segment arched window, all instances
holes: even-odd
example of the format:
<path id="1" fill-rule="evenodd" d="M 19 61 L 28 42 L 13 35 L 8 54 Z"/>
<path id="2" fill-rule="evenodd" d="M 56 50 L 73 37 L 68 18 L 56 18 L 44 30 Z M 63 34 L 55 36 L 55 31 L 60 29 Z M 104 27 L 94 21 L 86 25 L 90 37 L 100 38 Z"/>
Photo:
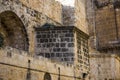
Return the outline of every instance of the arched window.
<path id="1" fill-rule="evenodd" d="M 48 73 L 45 73 L 44 78 L 44 80 L 52 80 L 51 77 L 52 76 Z"/>

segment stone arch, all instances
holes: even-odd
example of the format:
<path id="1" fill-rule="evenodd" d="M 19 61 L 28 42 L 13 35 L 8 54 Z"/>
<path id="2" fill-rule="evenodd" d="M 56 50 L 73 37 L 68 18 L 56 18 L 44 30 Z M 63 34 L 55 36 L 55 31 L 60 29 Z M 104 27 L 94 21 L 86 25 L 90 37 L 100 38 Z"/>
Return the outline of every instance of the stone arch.
<path id="1" fill-rule="evenodd" d="M 2 34 L 4 39 L 4 46 L 8 46 L 22 50 L 28 51 L 29 50 L 29 46 L 28 37 L 25 27 L 21 20 L 14 12 L 10 11 L 5 11 L 1 13 L 0 14 L 0 34 Z"/>
<path id="2" fill-rule="evenodd" d="M 46 72 L 44 76 L 44 80 L 52 80 L 50 73 Z"/>

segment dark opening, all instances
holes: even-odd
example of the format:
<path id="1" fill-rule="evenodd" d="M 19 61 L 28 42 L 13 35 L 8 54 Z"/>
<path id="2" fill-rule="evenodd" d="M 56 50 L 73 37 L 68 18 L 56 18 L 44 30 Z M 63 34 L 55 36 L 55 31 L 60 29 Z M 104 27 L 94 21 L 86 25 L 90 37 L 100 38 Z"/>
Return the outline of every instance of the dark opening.
<path id="1" fill-rule="evenodd" d="M 51 77 L 50 73 L 45 73 L 44 78 L 44 80 L 52 80 Z"/>
<path id="2" fill-rule="evenodd" d="M 85 73 L 83 73 L 83 78 L 84 80 L 87 76 L 87 74 Z"/>
<path id="3" fill-rule="evenodd" d="M 0 33 L 0 46 L 1 48 L 4 44 L 4 39 L 2 35 Z"/>
<path id="4" fill-rule="evenodd" d="M 20 19 L 14 12 L 10 11 L 4 11 L 6 12 L 2 12 L 0 15 L 0 34 L 4 35 L 2 36 L 4 37 L 0 36 L 0 46 L 2 46 L 3 45 L 3 41 L 4 39 L 4 46 L 7 46 L 15 48 L 22 50 L 28 51 L 28 38 L 27 33 L 25 27 Z"/>

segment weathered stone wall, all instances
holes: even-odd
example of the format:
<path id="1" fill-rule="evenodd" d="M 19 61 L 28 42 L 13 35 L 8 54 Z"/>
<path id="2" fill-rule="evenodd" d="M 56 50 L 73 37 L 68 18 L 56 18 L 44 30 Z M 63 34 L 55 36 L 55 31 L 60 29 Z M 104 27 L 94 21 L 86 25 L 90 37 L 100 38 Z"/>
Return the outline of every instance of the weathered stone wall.
<path id="1" fill-rule="evenodd" d="M 116 14 L 117 20 L 118 32 L 119 40 L 120 38 L 120 9 L 116 9 Z"/>
<path id="2" fill-rule="evenodd" d="M 83 78 L 89 77 L 89 59 L 88 42 L 88 35 L 78 29 L 78 28 L 70 26 L 62 27 L 63 26 L 59 27 L 58 26 L 56 27 L 48 25 L 45 25 L 41 28 L 36 28 L 36 35 L 35 52 L 37 56 L 42 56 L 48 58 L 52 60 L 57 61 L 64 63 L 71 64 L 69 65 L 74 65 L 74 67 L 76 71 L 76 75 L 81 77 L 81 78 L 85 77 Z M 85 73 L 86 77 L 83 76 Z"/>
<path id="3" fill-rule="evenodd" d="M 94 4 L 94 0 L 88 0 L 87 7 L 87 17 L 89 26 L 90 42 L 89 40 L 90 52 L 90 80 L 110 80 L 108 79 L 118 80 L 120 79 L 119 75 L 120 69 L 120 63 L 119 56 L 113 54 L 113 53 L 118 54 L 119 54 L 119 50 L 118 52 L 115 51 L 114 53 L 114 50 L 109 48 L 111 46 L 108 46 L 104 42 L 109 43 L 109 40 L 115 40 L 116 38 L 115 23 L 115 16 L 113 5 L 110 4 L 106 6 L 106 3 L 107 2 L 109 1 L 107 0 L 96 0 L 100 3 L 104 4 L 105 6 L 101 7 L 102 8 L 97 8 L 95 2 Z M 101 45 L 107 46 L 106 48 L 108 48 L 108 52 L 105 51 L 105 53 L 99 52 L 98 51 L 98 46 Z M 116 9 L 115 12 L 116 10 L 117 21 L 116 21 L 118 24 L 117 23 L 118 29 L 116 30 L 119 30 L 119 13 L 118 14 L 119 10 L 120 9 Z M 98 41 L 100 41 L 99 43 L 98 45 Z M 92 1 L 91 3 L 89 2 Z M 94 12 L 91 12 L 92 11 Z"/>
<path id="4" fill-rule="evenodd" d="M 62 24 L 63 24 L 62 21 L 62 6 L 59 2 L 55 1 L 55 3 L 53 5 L 52 12 L 51 10 L 52 15 L 52 19 Z M 48 12 L 48 11 L 47 10 L 47 12 Z"/>
<path id="5" fill-rule="evenodd" d="M 49 73 L 52 79 L 50 80 L 58 80 L 59 76 L 60 78 L 60 80 L 74 80 L 75 76 L 74 69 L 72 66 L 64 65 L 66 64 L 61 65 L 56 63 L 54 63 L 47 59 L 40 57 L 31 57 L 26 54 L 28 53 L 19 50 L 8 47 L 4 48 L 6 49 L 0 49 L 0 78 L 3 80 L 28 80 L 29 77 L 32 80 L 44 80 L 44 75 L 45 73 Z M 81 79 L 78 79 L 76 76 L 76 80 L 79 80 Z"/>
<path id="6" fill-rule="evenodd" d="M 116 46 L 118 46 L 117 44 L 120 42 L 118 41 L 120 36 L 119 33 L 120 35 L 119 30 L 120 30 L 119 17 L 120 13 L 119 15 L 119 7 L 116 3 L 112 3 L 115 1 L 101 0 L 96 0 L 97 2 L 96 4 L 93 0 L 90 5 L 90 3 L 87 4 L 88 8 L 87 6 L 87 12 L 88 16 L 87 16 L 90 28 L 89 27 L 89 32 L 91 37 L 90 38 L 90 44 L 92 48 L 95 48 L 100 50 L 104 49 L 113 48 Z M 92 18 L 91 16 L 92 14 Z M 92 11 L 94 12 L 91 12 Z M 95 23 L 92 23 L 93 22 Z"/>
<path id="7" fill-rule="evenodd" d="M 88 27 L 87 22 L 86 9 L 86 0 L 75 0 L 75 27 L 76 25 L 79 29 L 88 34 Z"/>
<path id="8" fill-rule="evenodd" d="M 89 46 L 90 44 L 89 48 L 91 52 L 91 49 L 96 49 L 97 44 L 96 46 L 96 40 L 95 35 L 96 37 L 95 30 L 95 10 L 94 12 L 95 7 L 94 2 L 93 4 L 94 0 L 87 0 L 86 4 L 86 8 L 87 20 L 88 26 L 89 40 Z"/>
<path id="9" fill-rule="evenodd" d="M 74 30 L 73 32 L 74 28 L 72 27 L 56 27 L 48 25 L 44 25 L 42 28 L 38 28 L 36 29 L 35 38 L 36 39 L 35 44 L 36 45 L 35 48 L 35 52 L 37 56 L 42 56 L 48 58 L 49 58 L 55 61 L 64 62 L 70 64 L 74 64 L 74 57 L 75 53 L 74 48 Z M 49 28 L 50 27 L 52 28 Z"/>
<path id="10" fill-rule="evenodd" d="M 119 80 L 120 78 L 120 74 L 119 76 L 120 72 L 120 69 L 117 67 L 120 67 L 120 58 L 116 55 L 112 54 L 114 55 L 109 54 L 99 53 L 94 53 L 93 55 L 93 52 L 90 56 L 90 80 L 101 80 L 110 79 Z"/>
<path id="11" fill-rule="evenodd" d="M 76 53 L 75 58 L 76 58 L 75 62 L 76 60 L 75 65 L 76 63 L 76 67 L 81 73 L 81 75 L 86 74 L 86 77 L 90 77 L 88 76 L 89 74 L 89 57 L 88 44 L 88 36 L 82 33 L 83 32 L 76 31 L 75 34 L 75 38 L 76 36 L 75 41 L 75 46 L 76 50 L 75 48 Z"/>
<path id="12" fill-rule="evenodd" d="M 89 1 L 91 0 L 87 0 L 86 3 L 86 13 L 87 17 L 88 27 L 89 31 L 88 31 L 90 36 L 93 36 L 94 35 L 94 31 L 93 33 L 94 29 L 94 22 L 95 24 L 94 20 L 95 16 L 94 5 L 93 0 Z"/>
<path id="13" fill-rule="evenodd" d="M 19 26 L 19 24 L 15 26 L 10 24 L 16 24 L 18 23 L 15 17 L 16 16 L 5 16 L 5 15 L 9 15 L 9 13 L 9 12 L 15 14 L 20 20 L 22 24 L 23 22 L 22 28 L 24 28 L 25 28 L 27 39 L 28 37 L 28 42 L 29 48 L 28 52 L 24 52 L 20 50 L 15 50 L 17 49 L 10 48 L 0 49 L 0 79 L 11 80 L 18 80 L 19 77 L 19 79 L 34 80 L 43 79 L 44 75 L 46 72 L 51 74 L 53 80 L 57 80 L 59 77 L 60 75 L 60 80 L 74 80 L 72 79 L 81 80 L 78 78 L 86 78 L 82 76 L 84 75 L 84 73 L 76 69 L 80 67 L 76 65 L 73 67 L 65 66 L 58 64 L 50 62 L 48 61 L 50 60 L 46 60 L 43 58 L 35 56 L 33 56 L 35 51 L 34 49 L 35 45 L 35 28 L 41 27 L 43 25 L 47 23 L 54 25 L 60 26 L 61 25 L 58 20 L 58 22 L 54 21 L 54 19 L 47 17 L 50 16 L 54 12 L 46 13 L 45 13 L 47 10 L 51 9 L 48 7 L 50 6 L 52 2 L 49 2 L 50 0 L 48 2 L 48 5 L 43 9 L 45 14 L 44 14 L 38 10 L 37 11 L 38 6 L 34 4 L 40 2 L 33 1 L 33 4 L 31 0 L 30 2 L 27 0 L 25 0 L 29 2 L 27 3 L 23 1 L 22 2 L 18 0 L 0 0 L 0 21 L 0 27 L 5 27 L 10 28 L 12 27 L 14 33 L 16 28 L 13 27 Z M 84 35 L 85 36 L 83 32 L 82 33 L 80 32 L 81 35 L 84 39 Z M 1 14 L 4 14 L 5 12 L 5 14 L 4 17 L 1 17 L 2 15 Z M 55 9 L 52 10 L 60 10 L 55 8 Z M 57 14 L 61 12 L 59 12 L 54 13 Z M 9 21 L 12 18 L 14 20 Z M 74 53 L 76 54 L 75 59 L 77 55 L 77 53 Z M 2 25 L 1 24 L 5 23 L 6 24 Z M 89 61 L 84 58 L 84 60 Z M 21 28 L 17 28 L 17 29 L 21 29 Z M 86 65 L 85 61 L 84 64 Z M 55 4 L 56 6 L 58 5 L 56 4 Z M 81 67 L 81 68 L 85 68 L 83 67 Z M 36 7 L 31 7 L 34 6 Z M 3 20 L 6 19 L 5 21 Z M 86 37 L 85 39 L 87 40 Z M 83 39 L 83 41 L 82 44 L 84 41 Z M 36 59 L 39 58 L 41 59 Z M 8 13 L 6 13 L 7 11 Z M 48 16 L 46 16 L 47 14 Z M 12 17 L 10 18 L 8 17 Z M 10 27 L 8 27 L 9 25 Z M 18 37 L 20 37 L 19 35 Z M 15 41 L 17 42 L 17 40 Z M 17 43 L 15 44 L 17 45 Z M 81 50 L 83 50 L 82 48 Z M 88 70 L 87 68 L 86 70 Z M 16 77 L 15 75 L 16 73 Z M 29 4 L 31 5 L 28 5 Z M 6 31 L 7 33 L 7 30 Z M 17 34 L 17 31 L 16 32 Z M 17 36 L 16 37 L 17 39 Z M 33 57 L 30 57 L 31 56 Z"/>
<path id="14" fill-rule="evenodd" d="M 68 26 L 74 26 L 75 22 L 75 8 L 70 6 L 62 6 L 62 19 L 63 25 Z"/>
<path id="15" fill-rule="evenodd" d="M 6 11 L 9 11 L 15 13 L 20 19 L 22 21 L 25 28 L 27 32 L 27 34 L 29 41 L 29 51 L 30 53 L 34 53 L 34 27 L 39 26 L 37 25 L 41 26 L 45 24 L 46 23 L 50 23 L 56 25 L 61 25 L 61 24 L 53 20 L 42 13 L 35 10 L 29 7 L 28 7 L 22 3 L 18 0 L 11 1 L 7 0 L 9 1 L 0 0 L 0 13 L 2 13 Z"/>
<path id="16" fill-rule="evenodd" d="M 96 10 L 96 22 L 95 20 L 96 24 L 96 32 L 97 36 L 96 34 L 97 37 L 96 37 L 98 40 L 98 47 L 100 48 L 109 46 L 109 48 L 111 44 L 109 43 L 117 40 L 116 22 L 115 19 L 116 19 L 115 16 L 114 7 L 113 9 L 112 5 L 109 6 L 104 8 L 100 10 L 98 10 L 100 9 Z"/>
<path id="17" fill-rule="evenodd" d="M 46 15 L 52 19 L 60 23 L 61 23 L 61 16 L 62 18 L 61 13 L 62 13 L 61 10 L 62 12 L 62 7 L 60 3 L 54 0 L 36 0 L 38 1 L 34 0 L 35 1 L 31 0 L 20 0 L 23 4 L 32 9 L 37 10 L 37 11 L 42 13 Z"/>
<path id="18" fill-rule="evenodd" d="M 63 22 L 63 25 L 66 25 L 75 26 L 84 32 L 88 34 L 88 26 L 87 21 L 86 6 L 86 1 L 84 0 L 75 0 L 75 2 L 74 7 L 67 6 L 63 6 L 63 20 L 62 18 Z"/>
<path id="19" fill-rule="evenodd" d="M 115 73 L 116 80 L 119 80 L 120 78 L 120 58 L 117 56 L 116 55 L 114 60 L 115 62 L 115 66 L 114 64 L 115 68 L 115 71 L 113 70 Z"/>

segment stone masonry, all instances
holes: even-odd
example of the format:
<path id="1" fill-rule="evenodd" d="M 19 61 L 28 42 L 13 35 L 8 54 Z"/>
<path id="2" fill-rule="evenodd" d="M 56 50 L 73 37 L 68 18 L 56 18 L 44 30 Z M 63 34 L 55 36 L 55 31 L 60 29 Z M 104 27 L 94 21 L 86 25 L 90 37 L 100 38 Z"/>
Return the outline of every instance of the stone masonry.
<path id="1" fill-rule="evenodd" d="M 96 52 L 95 54 L 95 52 L 91 54 L 90 57 L 90 80 L 120 80 L 120 60 L 119 56 L 118 56 L 114 54 L 109 54 Z"/>
<path id="2" fill-rule="evenodd" d="M 36 38 L 34 39 L 37 39 L 36 42 L 35 46 L 36 44 L 37 46 L 35 52 L 37 55 L 38 57 L 39 55 L 47 58 L 50 58 L 56 61 L 57 60 L 61 62 L 65 62 L 63 61 L 73 64 L 74 58 L 74 33 L 72 28 L 66 27 L 57 27 L 49 28 L 48 29 L 49 25 L 45 25 L 42 27 L 44 28 L 38 28 L 36 30 Z M 44 27 L 48 27 L 46 28 L 45 29 Z"/>
<path id="3" fill-rule="evenodd" d="M 40 28 L 36 28 L 36 34 L 35 38 L 36 36 L 35 51 L 36 55 L 39 56 L 45 57 L 51 59 L 53 61 L 58 61 L 62 63 L 67 63 L 69 65 L 74 65 L 76 68 L 78 72 L 80 72 L 81 75 L 86 74 L 84 75 L 88 75 L 89 71 L 89 56 L 88 51 L 89 53 L 88 48 L 88 37 L 85 33 L 81 31 L 77 28 L 72 26 L 66 27 L 68 26 L 59 27 L 58 25 L 57 27 L 46 24 L 45 26 L 44 24 L 44 26 Z"/>
<path id="4" fill-rule="evenodd" d="M 86 0 L 75 0 L 75 4 L 74 5 L 75 7 L 68 6 L 64 6 L 62 7 L 63 13 L 63 18 L 64 22 L 63 20 L 63 25 L 75 26 L 87 34 L 88 34 L 88 30 L 87 27 L 88 29 L 87 25 L 88 27 L 87 21 L 86 6 Z M 67 14 L 68 13 L 70 14 Z"/>
<path id="5" fill-rule="evenodd" d="M 60 63 L 54 63 L 49 60 L 42 57 L 32 57 L 27 55 L 28 53 L 24 51 L 19 50 L 9 47 L 7 47 L 3 49 L 0 49 L 0 79 L 3 80 L 60 80 L 58 79 L 63 80 L 74 80 L 74 68 L 71 66 L 69 66 L 65 64 L 61 65 Z M 46 79 L 45 75 L 46 73 L 49 74 L 49 78 Z M 80 80 L 80 78 L 78 77 L 76 77 L 76 80 Z"/>
<path id="6" fill-rule="evenodd" d="M 87 6 L 87 19 L 89 23 L 88 22 L 89 28 L 89 33 L 90 37 L 89 41 L 90 57 L 90 80 L 118 80 L 120 79 L 119 75 L 120 69 L 120 62 L 119 58 L 120 56 L 117 54 L 120 54 L 119 47 L 119 16 L 119 0 L 90 0 L 92 1 L 88 1 Z M 115 1 L 118 1 L 118 2 L 113 2 Z"/>
<path id="7" fill-rule="evenodd" d="M 75 23 L 75 27 L 76 25 L 79 29 L 88 34 L 88 27 L 87 20 L 86 16 L 87 18 L 86 9 L 86 4 L 87 0 L 75 0 L 75 20 L 76 18 Z"/>
<path id="8" fill-rule="evenodd" d="M 41 12 L 49 17 L 54 20 L 60 23 L 61 23 L 61 22 L 62 18 L 61 20 L 62 16 L 61 18 L 62 9 L 62 5 L 58 2 L 54 0 L 33 0 L 35 1 L 31 0 L 20 0 L 22 3 L 28 7 L 30 7 L 30 8 L 35 10 L 39 12 Z"/>
<path id="9" fill-rule="evenodd" d="M 62 19 L 63 25 L 68 26 L 74 26 L 75 20 L 75 8 L 70 6 L 62 6 Z"/>
<path id="10" fill-rule="evenodd" d="M 0 80 L 80 80 L 84 79 L 89 80 L 89 66 L 88 35 L 84 32 L 86 31 L 81 31 L 78 27 L 74 26 L 64 26 L 62 25 L 61 14 L 61 4 L 57 2 L 54 0 L 40 0 L 36 1 L 30 0 L 0 0 Z"/>
<path id="11" fill-rule="evenodd" d="M 28 39 L 30 40 L 28 40 L 29 44 L 29 52 L 32 53 L 34 52 L 34 47 L 33 49 L 34 45 L 33 45 L 34 43 L 34 34 L 33 36 L 34 31 L 33 27 L 38 25 L 42 25 L 41 26 L 45 24 L 46 23 L 50 23 L 56 25 L 61 25 L 61 24 L 53 20 L 42 13 L 30 8 L 31 7 L 28 7 L 22 3 L 18 0 L 10 1 L 11 0 L 6 1 L 2 0 L 0 2 L 0 13 L 6 14 L 3 12 L 8 11 L 10 11 L 10 13 L 12 12 L 14 13 L 21 19 L 22 23 L 27 31 L 26 31 Z M 12 23 L 6 23 L 9 25 Z"/>
<path id="12" fill-rule="evenodd" d="M 89 27 L 90 31 L 89 29 L 90 36 L 91 40 L 90 38 L 91 43 L 94 43 L 90 45 L 95 46 L 97 47 L 94 47 L 98 50 L 103 51 L 108 51 L 110 50 L 106 50 L 109 48 L 112 52 L 112 49 L 115 53 L 120 51 L 117 49 L 113 49 L 116 48 L 114 47 L 119 48 L 119 36 L 120 38 L 119 33 L 120 26 L 119 23 L 119 5 L 116 3 L 119 3 L 119 0 L 114 2 L 114 0 L 109 1 L 107 0 L 94 0 L 96 1 L 92 1 L 88 3 L 87 11 L 88 13 L 88 18 L 87 16 L 89 23 L 89 25 L 91 25 L 90 29 Z"/>

